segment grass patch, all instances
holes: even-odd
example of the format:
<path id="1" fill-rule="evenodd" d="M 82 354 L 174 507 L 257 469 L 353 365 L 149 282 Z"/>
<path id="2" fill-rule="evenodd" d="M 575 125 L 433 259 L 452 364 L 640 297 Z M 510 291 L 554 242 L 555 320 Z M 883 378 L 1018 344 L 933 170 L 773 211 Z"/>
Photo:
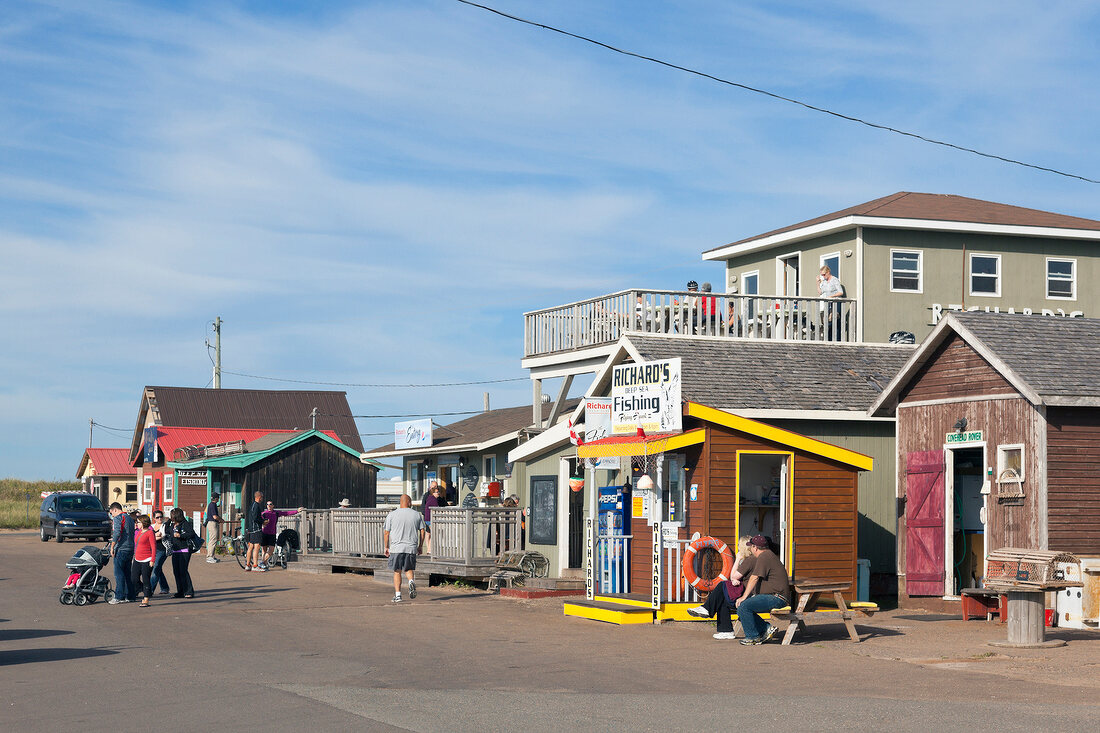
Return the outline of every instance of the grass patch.
<path id="1" fill-rule="evenodd" d="M 39 521 L 39 508 L 41 504 L 40 494 L 44 491 L 81 491 L 81 483 L 77 481 L 29 481 L 12 478 L 0 479 L 0 528 L 37 528 Z"/>

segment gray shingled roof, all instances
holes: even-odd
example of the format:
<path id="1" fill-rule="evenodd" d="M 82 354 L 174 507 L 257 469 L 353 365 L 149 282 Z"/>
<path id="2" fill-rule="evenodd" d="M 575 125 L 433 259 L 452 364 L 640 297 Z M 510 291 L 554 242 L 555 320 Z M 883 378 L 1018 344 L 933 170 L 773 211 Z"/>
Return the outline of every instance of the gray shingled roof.
<path id="1" fill-rule="evenodd" d="M 532 405 L 495 409 L 443 426 L 434 426 L 431 450 L 435 452 L 442 448 L 482 444 L 510 434 L 532 425 Z M 561 414 L 565 415 L 579 404 L 580 399 L 569 399 L 564 402 Z M 378 453 L 387 453 L 396 450 L 393 442 L 367 452 L 368 455 Z M 543 404 L 542 414 L 544 419 L 548 417 L 552 408 L 552 404 Z M 418 450 L 408 450 L 401 453 L 416 454 Z"/>
<path id="2" fill-rule="evenodd" d="M 631 334 L 626 337 L 646 361 L 682 357 L 682 398 L 719 409 L 769 409 L 859 411 L 866 410 L 912 354 L 912 345 L 803 343 L 676 337 Z"/>
<path id="3" fill-rule="evenodd" d="M 1100 319 L 1073 318 L 976 312 L 950 313 L 956 320 L 1048 404 L 1100 404 Z"/>

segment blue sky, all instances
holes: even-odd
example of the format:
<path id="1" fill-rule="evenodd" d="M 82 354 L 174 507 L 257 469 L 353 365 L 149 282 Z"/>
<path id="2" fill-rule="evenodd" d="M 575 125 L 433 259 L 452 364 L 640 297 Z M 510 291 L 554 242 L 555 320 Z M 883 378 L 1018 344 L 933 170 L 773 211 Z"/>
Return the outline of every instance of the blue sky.
<path id="1" fill-rule="evenodd" d="M 720 265 L 700 261 L 702 250 L 901 190 L 955 194 L 1100 219 L 1100 187 L 920 143 L 613 53 L 454 2 L 242 3 L 12 2 L 0 19 L 0 477 L 72 478 L 88 436 L 88 419 L 125 431 L 95 430 L 95 447 L 127 446 L 143 385 L 207 386 L 212 368 L 204 344 L 215 316 L 222 316 L 225 370 L 319 382 L 428 383 L 521 377 L 522 312 L 626 288 L 679 288 L 690 278 L 722 282 Z M 603 2 L 493 0 L 500 10 L 841 112 L 1029 162 L 1099 178 L 1098 117 L 1100 7 L 1080 2 Z M 487 388 L 497 408 L 530 401 L 529 382 L 477 387 L 417 389 L 346 388 L 355 415 L 477 411 Z M 291 384 L 225 375 L 225 387 L 294 388 Z M 361 420 L 361 433 L 390 433 L 393 420 Z M 387 436 L 365 436 L 368 448 L 388 442 Z"/>

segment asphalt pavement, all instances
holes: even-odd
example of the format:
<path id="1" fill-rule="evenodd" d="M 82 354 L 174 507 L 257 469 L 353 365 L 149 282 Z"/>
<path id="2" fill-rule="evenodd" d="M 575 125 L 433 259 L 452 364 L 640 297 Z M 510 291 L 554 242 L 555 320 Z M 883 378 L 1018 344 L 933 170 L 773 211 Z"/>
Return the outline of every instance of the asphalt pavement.
<path id="1" fill-rule="evenodd" d="M 315 732 L 334 730 L 492 731 L 631 730 L 731 730 L 743 726 L 777 725 L 792 731 L 885 727 L 895 732 L 947 728 L 1094 731 L 1100 715 L 1100 633 L 1053 629 L 1068 645 L 1044 650 L 1007 650 L 987 645 L 1006 636 L 1003 626 L 916 612 L 890 611 L 858 624 L 862 643 L 851 643 L 841 623 L 814 625 L 789 648 L 774 643 L 753 647 L 712 640 L 713 623 L 679 623 L 622 627 L 563 617 L 560 599 L 517 601 L 454 585 L 421 588 L 417 599 L 391 604 L 392 586 L 366 576 L 288 572 L 245 573 L 233 562 L 191 564 L 197 597 L 187 600 L 155 595 L 152 608 L 123 605 L 62 606 L 56 598 L 67 574 L 63 564 L 82 543 L 40 543 L 35 534 L 0 533 L 0 728 L 23 731 L 90 730 L 265 730 Z"/>

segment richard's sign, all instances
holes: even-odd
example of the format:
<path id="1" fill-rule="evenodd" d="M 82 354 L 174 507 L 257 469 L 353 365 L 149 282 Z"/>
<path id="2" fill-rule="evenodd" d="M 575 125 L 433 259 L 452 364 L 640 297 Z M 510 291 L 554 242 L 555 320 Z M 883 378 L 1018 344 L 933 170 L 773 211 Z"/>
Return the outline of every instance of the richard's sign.
<path id="1" fill-rule="evenodd" d="M 427 448 L 432 446 L 432 420 L 430 418 L 413 421 L 395 423 L 395 450 Z"/>
<path id="2" fill-rule="evenodd" d="M 611 414 L 612 430 L 613 434 L 633 434 L 639 426 L 648 434 L 678 431 L 682 429 L 681 384 L 681 358 L 667 360 L 621 365 L 614 368 L 612 378 L 611 401 Z"/>

